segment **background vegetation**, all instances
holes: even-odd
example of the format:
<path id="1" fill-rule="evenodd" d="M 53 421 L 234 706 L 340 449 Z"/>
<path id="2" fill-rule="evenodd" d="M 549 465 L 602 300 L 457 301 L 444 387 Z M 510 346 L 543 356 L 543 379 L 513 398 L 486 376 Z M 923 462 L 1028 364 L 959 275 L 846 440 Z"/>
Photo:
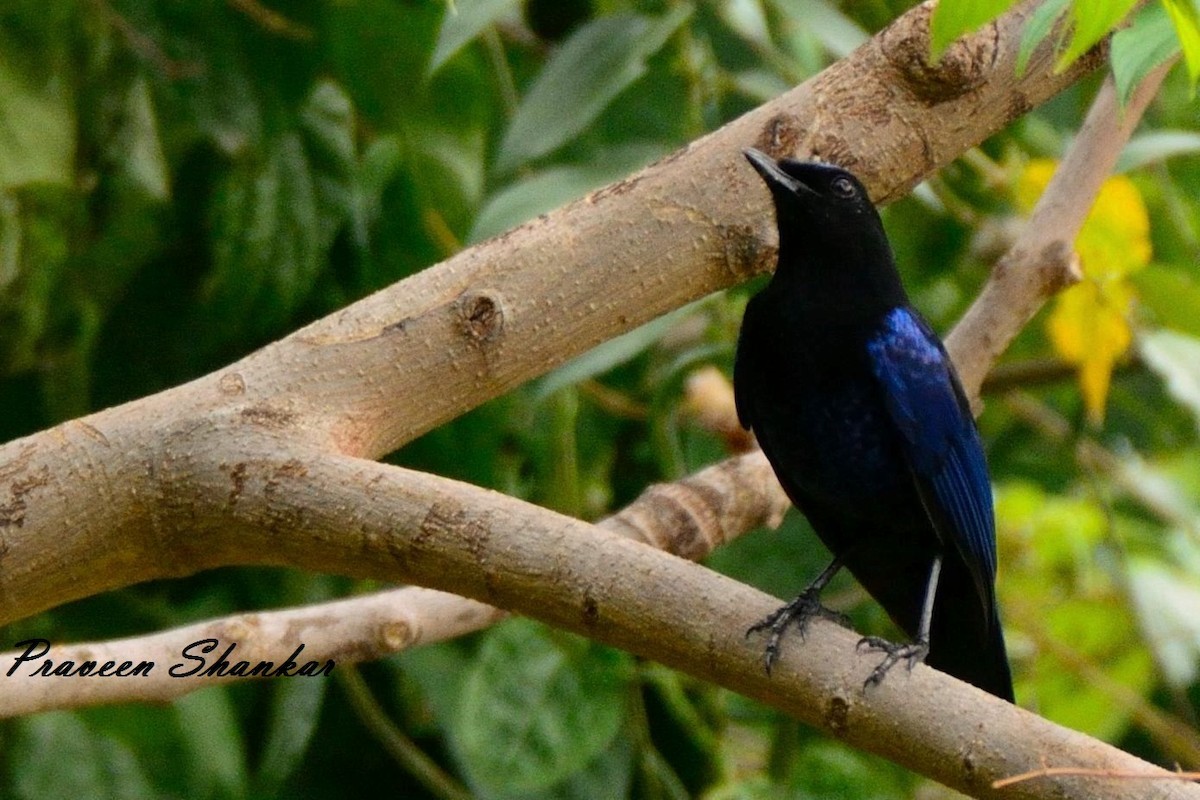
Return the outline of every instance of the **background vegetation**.
<path id="1" fill-rule="evenodd" d="M 661 156 L 812 75 L 899 14 L 908 2 L 554 0 L 288 0 L 264 5 L 255 0 L 7 0 L 0 9 L 0 442 L 201 375 L 311 320 Z M 1001 571 L 999 589 L 1021 704 L 1158 762 L 1199 766 L 1200 540 L 1200 158 L 1189 70 L 1170 76 L 1079 243 L 1086 279 L 1028 327 L 988 384 L 982 425 L 997 491 Z M 47 714 L 0 724 L 0 793 L 7 797 L 320 797 L 377 792 L 403 797 L 571 798 L 936 797 L 945 790 L 821 736 L 736 695 L 528 621 L 512 620 L 475 637 L 413 651 L 324 681 L 282 681 L 211 688 L 163 707 L 119 707 Z M 590 520 L 625 504 L 653 481 L 679 477 L 722 457 L 734 443 L 703 420 L 723 393 L 708 368 L 728 375 L 741 312 L 753 285 L 699 302 L 617 340 L 427 435 L 395 455 L 397 462 L 491 487 Z M 996 136 L 884 213 L 913 302 L 943 331 L 959 317 L 1036 195 L 1094 93 L 1095 81 L 1080 85 Z M 337 578 L 263 569 L 230 569 L 92 598 L 4 629 L 4 646 L 34 635 L 62 642 L 131 635 L 241 610 L 305 603 L 374 587 Z M 828 557 L 797 514 L 779 532 L 759 531 L 713 555 L 709 565 L 782 596 L 796 593 Z M 1180 4 L 1151 5 L 1113 57 L 1126 86 L 1178 45 L 1170 23 Z M 892 633 L 884 615 L 847 579 L 830 593 L 863 632 Z"/>

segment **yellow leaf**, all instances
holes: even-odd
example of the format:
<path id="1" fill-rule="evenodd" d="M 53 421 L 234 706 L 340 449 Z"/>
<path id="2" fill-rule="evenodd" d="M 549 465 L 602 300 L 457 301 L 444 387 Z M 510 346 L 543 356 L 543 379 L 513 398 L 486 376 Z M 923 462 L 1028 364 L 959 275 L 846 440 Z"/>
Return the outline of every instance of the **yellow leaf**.
<path id="1" fill-rule="evenodd" d="M 1027 214 L 1032 211 L 1038 200 L 1048 184 L 1057 166 L 1057 162 L 1050 159 L 1033 159 L 1025 166 L 1017 182 L 1014 193 L 1017 206 L 1023 212 Z"/>
<path id="2" fill-rule="evenodd" d="M 1074 245 L 1079 257 L 1084 278 L 1080 284 L 1060 294 L 1047 324 L 1050 340 L 1061 358 L 1078 367 L 1080 386 L 1090 421 L 1097 424 L 1102 422 L 1113 366 L 1131 345 L 1132 333 L 1128 319 L 1135 293 L 1128 276 L 1145 266 L 1151 258 L 1148 214 L 1140 193 L 1134 184 L 1125 176 L 1114 176 L 1105 181 Z M 1018 181 L 1014 192 L 1017 205 L 1025 211 L 1032 209 L 1054 173 L 1056 163 L 1043 158 L 1029 162 Z"/>
<path id="3" fill-rule="evenodd" d="M 1131 331 L 1127 318 L 1134 294 L 1128 284 L 1116 281 L 1103 285 L 1086 278 L 1082 283 L 1062 292 L 1047 323 L 1049 335 L 1056 350 L 1064 359 L 1078 367 L 1081 390 L 1090 420 L 1097 424 L 1102 422 L 1112 369 L 1116 362 L 1127 350 L 1131 341 Z"/>

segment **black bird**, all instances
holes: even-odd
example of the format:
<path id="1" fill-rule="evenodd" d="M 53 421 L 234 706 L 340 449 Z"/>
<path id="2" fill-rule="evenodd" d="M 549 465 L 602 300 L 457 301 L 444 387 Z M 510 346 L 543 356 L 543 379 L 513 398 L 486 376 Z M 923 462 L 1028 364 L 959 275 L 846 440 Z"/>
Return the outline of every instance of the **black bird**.
<path id="1" fill-rule="evenodd" d="M 832 563 L 801 595 L 746 632 L 769 631 L 764 660 L 769 673 L 783 633 L 792 624 L 803 633 L 812 616 L 841 617 L 820 605 L 819 593 L 839 569 L 845 566 L 913 641 L 903 645 L 868 636 L 859 643 L 887 654 L 866 683 L 878 683 L 899 660 L 921 661 L 1012 702 L 1013 689 L 994 591 L 996 556 L 992 493 L 981 442 L 956 372 L 940 340 L 908 301 L 878 214 L 862 184 L 848 171 L 826 163 L 775 160 L 752 148 L 744 153 L 773 193 L 779 236 L 778 267 L 768 285 L 747 304 L 736 355 L 734 385 L 739 420 L 756 436 L 785 491 L 835 557 Z"/>

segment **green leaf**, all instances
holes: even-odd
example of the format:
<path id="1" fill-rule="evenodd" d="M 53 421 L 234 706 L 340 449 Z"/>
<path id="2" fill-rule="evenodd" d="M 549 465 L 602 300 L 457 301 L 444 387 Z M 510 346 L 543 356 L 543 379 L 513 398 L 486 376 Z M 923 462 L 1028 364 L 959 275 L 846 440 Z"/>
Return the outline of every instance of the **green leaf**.
<path id="1" fill-rule="evenodd" d="M 736 73 L 730 77 L 734 86 L 742 93 L 755 102 L 764 103 L 782 94 L 792 88 L 793 84 L 780 76 L 777 72 L 759 69 L 755 69 Z"/>
<path id="2" fill-rule="evenodd" d="M 10 765 L 14 795 L 19 800 L 40 800 L 51 797 L 116 797 L 134 800 L 158 798 L 138 763 L 133 752 L 115 739 L 100 736 L 71 712 L 54 712 L 34 716 L 20 722 L 16 735 L 6 759 Z"/>
<path id="3" fill-rule="evenodd" d="M 1116 171 L 1123 172 L 1130 171 L 1180 155 L 1194 154 L 1200 151 L 1200 133 L 1180 130 L 1153 130 L 1133 137 L 1123 149 L 1116 166 Z"/>
<path id="4" fill-rule="evenodd" d="M 444 10 L 440 2 L 396 2 L 392 0 L 354 0 L 354 2 L 321 2 L 323 40 L 327 42 L 327 57 L 335 74 L 353 98 L 354 104 L 373 125 L 386 129 L 403 122 L 418 88 L 423 85 L 429 74 L 428 65 Z"/>
<path id="5" fill-rule="evenodd" d="M 73 174 L 76 122 L 74 112 L 74 99 L 70 90 L 73 82 L 64 75 L 55 73 L 40 76 L 35 69 L 22 69 L 23 62 L 14 58 L 7 48 L 0 48 L 0 190 L 34 184 L 49 184 L 65 187 L 73 185 Z"/>
<path id="6" fill-rule="evenodd" d="M 310 294 L 337 230 L 354 217 L 359 200 L 353 184 L 358 172 L 354 162 L 353 115 L 349 100 L 335 83 L 319 81 L 300 112 L 296 127 L 272 138 L 261 162 L 248 157 L 225 178 L 216 195 L 213 226 L 213 270 L 205 288 L 209 300 L 234 330 L 261 336 L 276 332 Z"/>
<path id="7" fill-rule="evenodd" d="M 802 31 L 814 35 L 827 51 L 838 58 L 845 57 L 869 38 L 869 34 L 858 24 L 836 7 L 823 0 L 814 0 L 804 3 L 797 3 L 792 0 L 770 0 L 771 6 L 782 17 L 785 37 L 791 37 Z"/>
<path id="8" fill-rule="evenodd" d="M 411 148 L 408 166 L 412 177 L 422 188 L 426 207 L 447 211 L 457 203 L 469 204 L 473 210 L 482 193 L 485 174 L 484 154 L 487 145 L 484 127 L 466 124 L 463 120 L 452 121 L 442 117 L 429 116 L 406 126 L 406 142 Z"/>
<path id="9" fill-rule="evenodd" d="M 1073 30 L 1070 43 L 1060 56 L 1056 65 L 1057 70 L 1064 70 L 1092 47 L 1126 16 L 1139 0 L 1088 0 L 1088 2 L 1076 2 L 1072 9 Z"/>
<path id="10" fill-rule="evenodd" d="M 1140 336 L 1140 348 L 1143 359 L 1151 369 L 1164 379 L 1168 392 L 1180 403 L 1190 409 L 1200 424 L 1200 338 L 1167 330 L 1160 330 Z"/>
<path id="11" fill-rule="evenodd" d="M 0 288 L 0 372 L 13 373 L 43 366 L 44 348 L 56 323 L 75 312 L 74 296 L 63 290 L 67 279 L 72 237 L 71 219 L 80 212 L 74 197 L 63 190 L 53 190 L 36 199 L 27 198 L 25 193 L 3 195 L 0 201 L 0 245 L 3 249 L 3 262 L 0 269 L 6 279 Z"/>
<path id="12" fill-rule="evenodd" d="M 338 84 L 329 80 L 318 81 L 299 114 L 299 125 L 314 183 L 314 189 L 318 210 L 318 248 L 323 250 L 329 247 L 339 227 L 355 212 L 355 199 L 354 182 L 357 176 L 356 153 L 354 139 L 355 117 L 350 99 Z"/>
<path id="13" fill-rule="evenodd" d="M 629 360 L 658 342 L 673 327 L 696 310 L 703 300 L 684 306 L 601 344 L 564 364 L 546 375 L 534 384 L 531 400 L 536 403 L 544 400 L 559 390 L 603 373 Z"/>
<path id="14" fill-rule="evenodd" d="M 502 17 L 512 12 L 517 7 L 517 0 L 463 0 L 447 10 L 440 29 L 436 46 L 428 70 L 429 74 L 434 73 L 463 47 Z"/>
<path id="15" fill-rule="evenodd" d="M 216 197 L 217 209 L 213 227 L 213 269 L 206 290 L 221 316 L 237 326 L 252 325 L 261 335 L 278 328 L 307 293 L 317 273 L 320 261 L 317 210 L 313 181 L 299 135 L 292 132 L 276 138 L 261 165 L 245 164 L 228 176 Z"/>
<path id="16" fill-rule="evenodd" d="M 1029 60 L 1036 49 L 1051 33 L 1060 19 L 1067 10 L 1071 0 L 1047 0 L 1036 7 L 1025 26 L 1019 46 L 1015 70 L 1018 77 L 1024 76 Z"/>
<path id="17" fill-rule="evenodd" d="M 764 9 L 757 0 L 729 0 L 715 5 L 715 9 L 725 24 L 738 35 L 761 46 L 770 46 L 770 35 Z"/>
<path id="18" fill-rule="evenodd" d="M 1093 599 L 1076 596 L 1044 598 L 1049 603 L 1042 618 L 1046 635 L 1059 642 L 1067 642 L 1080 658 L 1100 667 L 1108 679 L 1144 697 L 1157 681 L 1155 664 L 1139 640 L 1138 630 L 1125 598 L 1114 593 Z M 1050 652 L 1042 652 L 1027 673 L 1037 678 L 1035 694 L 1041 712 L 1047 719 L 1107 741 L 1116 740 L 1129 724 L 1130 715 L 1127 709 L 1113 703 L 1110 694 L 1067 668 Z"/>
<path id="19" fill-rule="evenodd" d="M 185 695 L 173 701 L 182 743 L 185 749 L 191 796 L 214 796 L 237 797 L 246 795 L 248 774 L 245 759 L 245 745 L 234 708 L 227 687 L 215 687 L 204 691 Z"/>
<path id="20" fill-rule="evenodd" d="M 587 164 L 548 168 L 518 180 L 493 195 L 479 212 L 469 238 L 470 242 L 478 242 L 504 232 L 540 214 L 551 210 L 583 196 L 588 192 L 620 179 L 664 154 L 667 146 L 654 143 L 638 143 L 602 151 L 595 160 Z"/>
<path id="21" fill-rule="evenodd" d="M 1186 690 L 1196 680 L 1200 658 L 1200 617 L 1195 612 L 1200 606 L 1200 582 L 1195 575 L 1189 575 L 1177 567 L 1144 557 L 1131 559 L 1128 575 L 1131 595 L 1148 643 L 1157 655 L 1156 660 L 1166 681 L 1178 690 Z M 1195 549 L 1195 543 L 1188 537 L 1179 537 Z"/>
<path id="22" fill-rule="evenodd" d="M 505 173 L 530 160 L 550 153 L 584 131 L 617 96 L 646 72 L 646 60 L 657 51 L 691 14 L 691 6 L 677 5 L 662 17 L 652 18 L 630 13 L 612 15 L 594 20 L 576 31 L 548 61 L 519 105 L 500 147 L 496 165 L 497 171 Z"/>
<path id="23" fill-rule="evenodd" d="M 583 769 L 611 744 L 625 720 L 628 662 L 620 653 L 556 634 L 530 621 L 512 620 L 488 632 L 480 652 L 465 681 L 454 731 L 458 752 L 473 784 L 486 794 L 536 791 L 550 787 Z"/>
<path id="24" fill-rule="evenodd" d="M 1189 271 L 1173 269 L 1162 264 L 1153 264 L 1147 269 L 1135 274 L 1132 279 L 1137 290 L 1139 308 L 1150 311 L 1156 324 L 1196 337 L 1200 337 L 1200 284 L 1195 281 Z"/>
<path id="25" fill-rule="evenodd" d="M 805 798 L 812 797 L 834 798 L 869 797 L 874 800 L 899 799 L 913 796 L 903 770 L 876 757 L 858 752 L 839 742 L 816 738 L 804 747 L 795 766 L 790 786 L 792 796 Z"/>
<path id="26" fill-rule="evenodd" d="M 285 782 L 300 765 L 316 730 L 329 681 L 324 680 L 278 680 L 273 683 L 270 719 L 260 764 L 256 776 L 256 795 L 269 797 L 278 796 Z"/>
<path id="27" fill-rule="evenodd" d="M 976 30 L 984 24 L 994 19 L 1012 6 L 1015 0 L 943 0 L 935 6 L 930 25 L 931 60 L 936 61 L 945 51 L 949 45 L 961 36 Z"/>
<path id="28" fill-rule="evenodd" d="M 1178 37 L 1187 66 L 1193 92 L 1200 78 L 1200 13 L 1192 0 L 1162 0 L 1171 19 Z"/>
<path id="29" fill-rule="evenodd" d="M 148 81 L 140 74 L 132 83 L 124 100 L 123 113 L 109 145 L 110 154 L 123 173 L 147 196 L 155 200 L 167 200 L 169 193 L 168 168 L 159 135 L 157 116 Z"/>
<path id="30" fill-rule="evenodd" d="M 463 689 L 470 664 L 459 643 L 453 640 L 407 650 L 385 663 L 398 667 L 403 677 L 417 686 L 432 718 L 449 736 L 455 722 L 462 714 Z"/>
<path id="31" fill-rule="evenodd" d="M 22 232 L 20 212 L 20 202 L 8 192 L 0 192 L 0 298 L 3 298 L 4 292 L 17 278 L 20 270 L 22 249 Z"/>
<path id="32" fill-rule="evenodd" d="M 404 163 L 403 141 L 397 136 L 388 134 L 376 137 L 365 149 L 359 162 L 352 185 L 354 192 L 352 223 L 353 239 L 357 247 L 365 251 L 370 247 L 370 230 L 379 221 L 383 208 L 383 194 Z"/>
<path id="33" fill-rule="evenodd" d="M 513 800 L 590 800 L 594 798 L 619 798 L 628 797 L 634 771 L 635 751 L 629 736 L 617 736 L 606 749 L 579 771 L 573 773 L 564 781 L 537 795 L 522 794 Z"/>
<path id="34" fill-rule="evenodd" d="M 1126 104 L 1133 91 L 1151 71 L 1178 53 L 1180 45 L 1171 20 L 1162 5 L 1154 2 L 1137 14 L 1132 24 L 1114 34 L 1110 54 L 1110 60 L 1121 106 Z"/>

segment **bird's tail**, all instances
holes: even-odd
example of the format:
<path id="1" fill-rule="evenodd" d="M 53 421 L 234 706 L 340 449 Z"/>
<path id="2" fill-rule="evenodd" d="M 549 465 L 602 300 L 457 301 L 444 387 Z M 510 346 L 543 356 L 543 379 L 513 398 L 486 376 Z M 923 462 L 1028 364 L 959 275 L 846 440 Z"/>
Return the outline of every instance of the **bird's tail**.
<path id="1" fill-rule="evenodd" d="M 985 614 L 970 572 L 960 560 L 949 554 L 943 564 L 931 622 L 930 650 L 926 660 L 927 664 L 1010 702 L 1015 700 L 1001 623 L 994 607 Z M 931 556 L 923 552 L 909 550 L 888 553 L 886 559 L 872 553 L 870 558 L 857 557 L 857 551 L 847 559 L 847 566 L 860 582 L 910 637 L 916 637 Z"/>
<path id="2" fill-rule="evenodd" d="M 1006 651 L 1005 642 L 999 616 L 994 610 L 987 631 L 973 643 L 968 642 L 969 636 L 964 636 L 961 630 L 955 634 L 949 627 L 954 621 L 950 618 L 944 628 L 937 621 L 935 608 L 930 651 L 926 661 L 928 665 L 954 676 L 1007 701 L 1014 702 L 1012 678 Z M 943 616 L 955 617 L 954 605 L 948 604 L 941 609 Z M 975 608 L 974 615 L 978 626 L 979 611 Z M 939 630 L 947 630 L 946 634 L 939 636 Z"/>

